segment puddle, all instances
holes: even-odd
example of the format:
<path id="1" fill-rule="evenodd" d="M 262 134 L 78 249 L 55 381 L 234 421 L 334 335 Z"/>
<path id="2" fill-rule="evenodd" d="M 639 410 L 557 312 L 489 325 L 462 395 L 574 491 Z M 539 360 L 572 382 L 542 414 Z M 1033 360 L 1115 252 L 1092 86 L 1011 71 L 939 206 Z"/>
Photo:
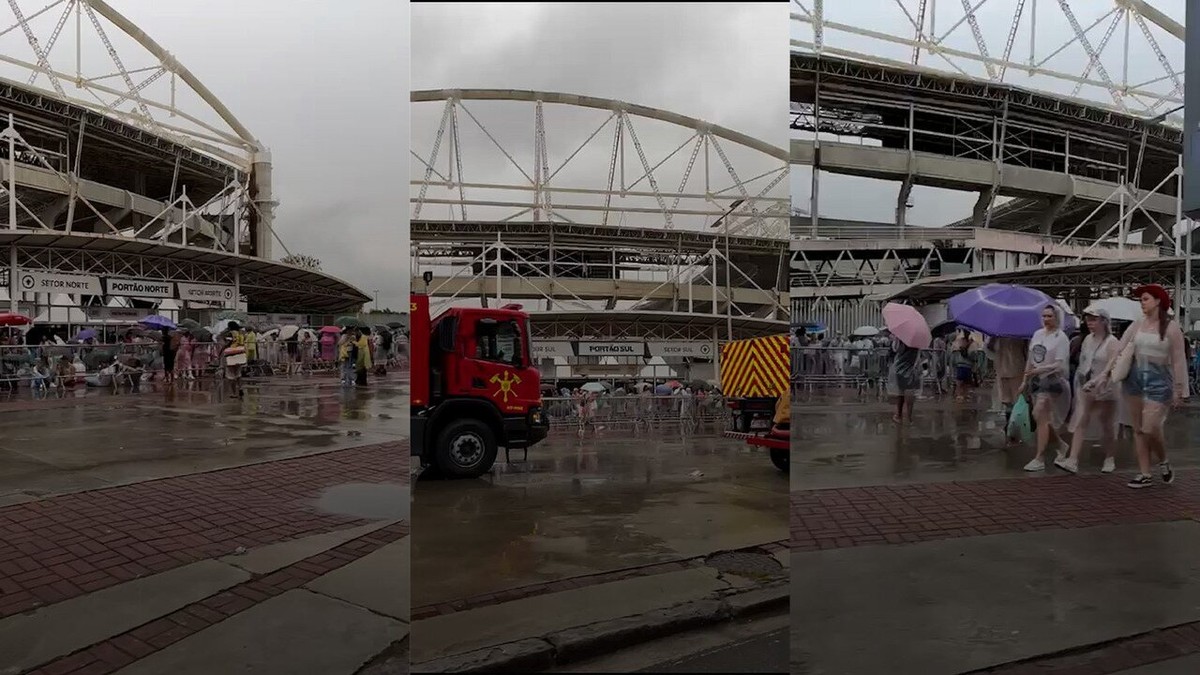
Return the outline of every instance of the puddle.
<path id="1" fill-rule="evenodd" d="M 409 519 L 410 510 L 410 489 L 398 483 L 349 483 L 326 489 L 317 500 L 316 507 L 325 512 L 371 520 Z"/>

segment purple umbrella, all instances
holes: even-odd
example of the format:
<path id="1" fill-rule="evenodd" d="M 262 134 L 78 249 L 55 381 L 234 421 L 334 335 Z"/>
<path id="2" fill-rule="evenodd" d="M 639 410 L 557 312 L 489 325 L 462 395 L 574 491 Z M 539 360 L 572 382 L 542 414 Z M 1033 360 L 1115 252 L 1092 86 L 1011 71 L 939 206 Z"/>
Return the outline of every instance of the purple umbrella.
<path id="1" fill-rule="evenodd" d="M 1042 326 L 1041 319 L 1042 308 L 1052 304 L 1062 312 L 1056 301 L 1041 291 L 1020 285 L 988 284 L 950 297 L 948 304 L 950 318 L 958 324 L 990 336 L 1028 339 Z M 1064 316 L 1063 330 L 1069 329 L 1070 317 L 1063 312 L 1060 316 Z"/>
<path id="2" fill-rule="evenodd" d="M 90 339 L 94 339 L 98 336 L 94 329 L 83 329 L 76 335 L 75 340 L 77 342 L 82 342 Z"/>
<path id="3" fill-rule="evenodd" d="M 177 327 L 175 323 L 166 317 L 159 315 L 151 315 L 140 320 L 139 323 L 149 328 L 156 329 L 162 329 L 164 328 L 172 330 L 176 329 Z"/>

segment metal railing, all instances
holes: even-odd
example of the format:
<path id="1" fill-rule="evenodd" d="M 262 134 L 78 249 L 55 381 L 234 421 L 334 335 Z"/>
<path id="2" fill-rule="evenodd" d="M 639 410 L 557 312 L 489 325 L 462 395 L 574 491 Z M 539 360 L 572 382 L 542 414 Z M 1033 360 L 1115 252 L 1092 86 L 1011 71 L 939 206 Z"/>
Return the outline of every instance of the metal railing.
<path id="1" fill-rule="evenodd" d="M 602 394 L 595 401 L 595 411 L 586 421 L 581 414 L 580 399 L 572 397 L 543 397 L 543 409 L 552 430 L 583 429 L 587 420 L 597 427 L 652 429 L 687 427 L 696 430 L 719 432 L 730 428 L 730 417 L 723 397 L 713 394 L 689 397 L 679 396 L 651 396 Z"/>
<path id="2" fill-rule="evenodd" d="M 0 394 L 14 393 L 23 388 L 37 390 L 49 387 L 83 384 L 96 387 L 132 386 L 146 378 L 162 378 L 164 362 L 161 343 L 108 343 L 28 346 L 22 345 L 0 345 Z M 294 347 L 283 341 L 258 341 L 247 345 L 247 363 L 243 368 L 243 375 L 253 377 L 306 374 L 334 370 L 336 365 L 332 352 L 318 343 L 295 343 Z M 181 347 L 175 358 L 174 371 L 175 377 L 187 379 L 207 379 L 220 377 L 221 347 L 214 343 L 193 343 Z M 402 351 L 394 344 L 387 353 L 372 354 L 386 357 L 385 364 L 392 368 L 403 363 Z M 64 359 L 67 365 L 59 368 Z"/>
<path id="3" fill-rule="evenodd" d="M 835 389 L 853 389 L 861 393 L 872 392 L 882 395 L 886 391 L 887 379 L 894 355 L 890 349 L 885 347 L 860 348 L 846 347 L 800 347 L 791 349 L 791 379 L 793 391 L 800 392 Z M 950 350 L 922 349 L 917 366 L 921 374 L 921 389 L 940 393 L 953 390 L 955 376 L 953 355 Z M 982 381 L 992 378 L 992 366 L 984 351 L 970 352 L 971 364 Z"/>

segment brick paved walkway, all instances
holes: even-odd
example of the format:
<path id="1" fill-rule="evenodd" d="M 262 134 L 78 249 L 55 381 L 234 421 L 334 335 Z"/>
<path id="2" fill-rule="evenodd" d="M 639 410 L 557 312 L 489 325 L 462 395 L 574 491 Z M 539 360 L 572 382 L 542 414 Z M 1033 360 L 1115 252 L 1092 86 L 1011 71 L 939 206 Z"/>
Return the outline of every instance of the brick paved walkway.
<path id="1" fill-rule="evenodd" d="M 72 494 L 0 508 L 0 618 L 189 563 L 232 553 L 239 546 L 251 548 L 286 540 L 351 527 L 365 521 L 316 512 L 310 505 L 325 487 L 353 481 L 394 482 L 407 474 L 408 441 L 397 441 L 296 458 Z"/>
<path id="2" fill-rule="evenodd" d="M 1178 470 L 1173 486 L 1157 483 L 1152 489 L 1134 490 L 1125 487 L 1127 474 L 1012 478 L 980 481 L 879 486 L 794 492 L 790 494 L 792 550 L 801 551 L 938 540 L 959 537 L 1122 524 L 1133 524 L 1193 519 L 1200 511 L 1200 470 Z"/>
<path id="3" fill-rule="evenodd" d="M 396 523 L 352 540 L 323 553 L 305 559 L 264 576 L 260 576 L 215 594 L 134 629 L 43 665 L 26 675 L 106 675 L 254 606 L 270 598 L 307 583 L 408 535 L 408 523 Z"/>

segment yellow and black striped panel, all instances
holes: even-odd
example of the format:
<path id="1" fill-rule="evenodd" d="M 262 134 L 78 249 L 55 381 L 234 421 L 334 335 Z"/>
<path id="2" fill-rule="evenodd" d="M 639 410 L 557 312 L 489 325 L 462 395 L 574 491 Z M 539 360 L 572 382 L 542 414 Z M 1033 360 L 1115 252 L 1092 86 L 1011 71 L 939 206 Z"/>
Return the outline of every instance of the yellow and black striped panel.
<path id="1" fill-rule="evenodd" d="M 778 397 L 788 390 L 790 371 L 790 355 L 787 335 L 772 336 L 734 341 L 721 346 L 721 382 L 724 395 L 730 398 Z"/>

